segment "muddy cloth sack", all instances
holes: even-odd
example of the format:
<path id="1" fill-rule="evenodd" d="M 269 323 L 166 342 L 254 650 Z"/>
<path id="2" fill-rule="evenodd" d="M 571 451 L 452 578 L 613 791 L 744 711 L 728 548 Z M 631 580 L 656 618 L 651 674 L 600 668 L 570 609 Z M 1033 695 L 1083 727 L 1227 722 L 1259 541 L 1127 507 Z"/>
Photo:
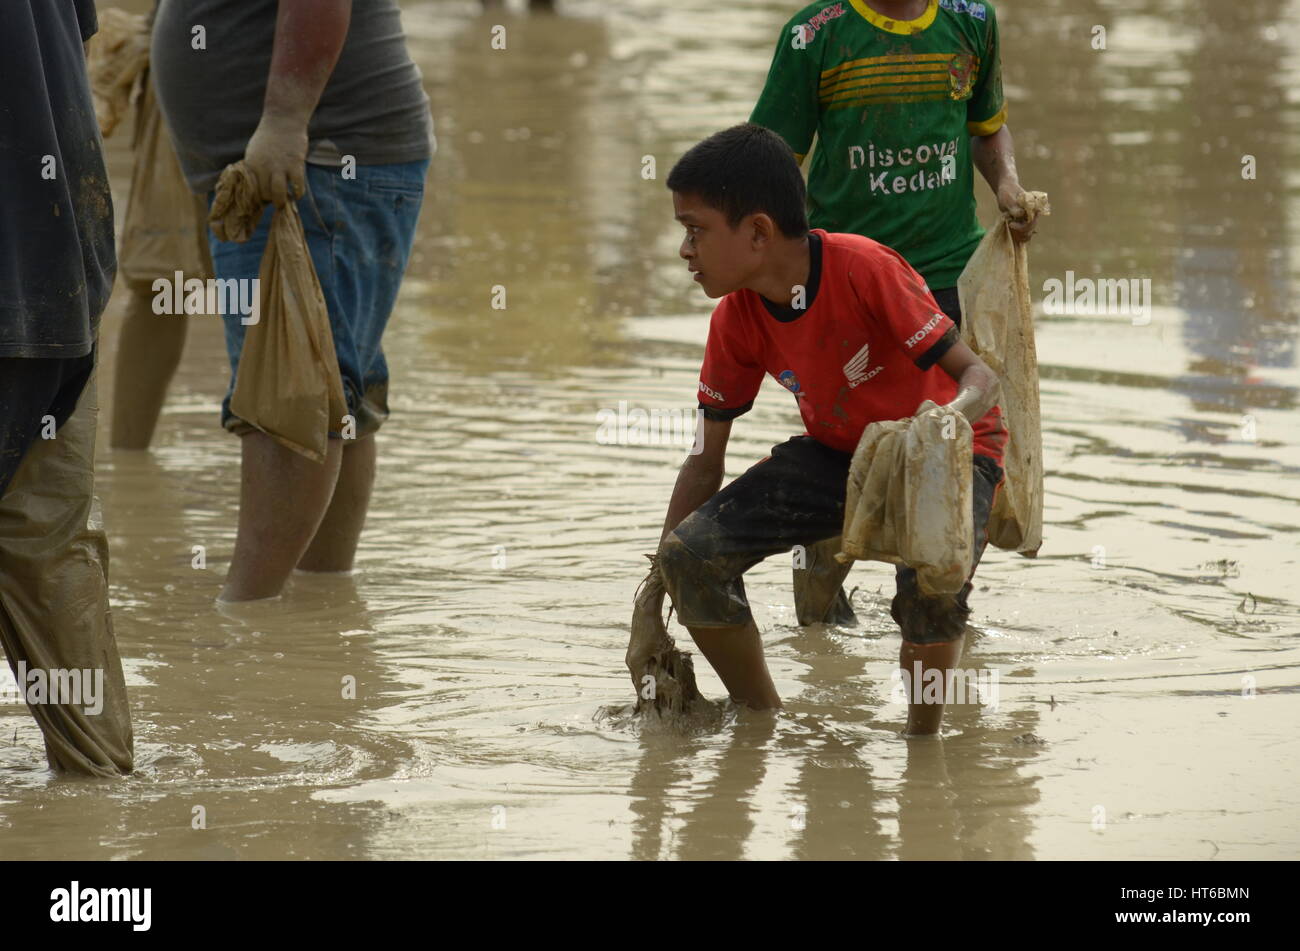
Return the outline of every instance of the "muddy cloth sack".
<path id="1" fill-rule="evenodd" d="M 87 68 L 96 115 L 102 136 L 110 136 L 128 110 L 136 85 L 149 62 L 150 32 L 147 16 L 109 7 L 98 14 L 98 31 L 89 42 Z"/>
<path id="2" fill-rule="evenodd" d="M 231 413 L 288 447 L 316 462 L 324 462 L 330 429 L 340 429 L 343 416 L 348 413 L 325 301 L 311 258 L 295 202 L 275 211 L 259 271 L 260 293 L 259 320 L 247 326 L 231 401 Z M 253 234 L 263 210 L 251 172 L 242 161 L 228 166 L 219 178 L 209 220 L 216 235 L 223 240 L 245 241 Z"/>
<path id="3" fill-rule="evenodd" d="M 151 283 L 160 277 L 172 280 L 175 271 L 182 271 L 184 280 L 196 278 L 207 280 L 213 273 L 206 233 L 206 209 L 204 200 L 191 192 L 184 179 L 171 139 L 157 103 L 150 74 L 146 70 L 137 107 L 133 147 L 135 163 L 118 256 L 119 274 L 129 283 Z"/>
<path id="4" fill-rule="evenodd" d="M 946 411 L 927 399 L 912 419 L 874 422 L 865 428 L 850 464 L 841 552 L 835 556 L 842 564 L 860 558 L 905 565 L 916 569 L 920 591 L 929 596 L 959 593 L 971 573 L 973 541 L 972 492 L 972 429 L 963 414 Z"/>
<path id="5" fill-rule="evenodd" d="M 1009 435 L 1003 461 L 1005 480 L 996 494 L 988 525 L 988 543 L 1033 557 L 1042 545 L 1043 472 L 1038 370 L 1025 245 L 1013 240 L 1005 217 L 984 236 L 958 281 L 963 340 L 1001 379 L 1000 403 Z M 1031 211 L 1049 214 L 1047 193 L 1033 191 L 1026 196 Z"/>
<path id="6" fill-rule="evenodd" d="M 663 604 L 666 592 L 656 555 L 649 555 L 651 569 L 636 592 L 629 644 L 625 658 L 637 695 L 636 711 L 641 714 L 653 711 L 662 715 L 682 715 L 690 712 L 703 700 L 696 683 L 691 655 L 676 648 L 674 641 L 667 631 L 663 616 Z"/>

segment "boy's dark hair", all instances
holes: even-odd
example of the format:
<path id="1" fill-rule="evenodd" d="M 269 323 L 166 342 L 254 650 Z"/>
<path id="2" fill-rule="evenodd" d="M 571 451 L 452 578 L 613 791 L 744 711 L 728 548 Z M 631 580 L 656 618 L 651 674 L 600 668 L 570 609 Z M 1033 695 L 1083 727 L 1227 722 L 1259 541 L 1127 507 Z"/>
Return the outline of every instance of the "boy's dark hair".
<path id="1" fill-rule="evenodd" d="M 735 228 L 745 216 L 760 212 L 768 214 L 787 238 L 800 238 L 808 232 L 804 181 L 792 150 L 776 132 L 752 123 L 744 123 L 716 133 L 688 150 L 674 166 L 667 179 L 667 187 L 674 192 L 696 196 L 709 206 L 723 212 L 730 227 Z"/>

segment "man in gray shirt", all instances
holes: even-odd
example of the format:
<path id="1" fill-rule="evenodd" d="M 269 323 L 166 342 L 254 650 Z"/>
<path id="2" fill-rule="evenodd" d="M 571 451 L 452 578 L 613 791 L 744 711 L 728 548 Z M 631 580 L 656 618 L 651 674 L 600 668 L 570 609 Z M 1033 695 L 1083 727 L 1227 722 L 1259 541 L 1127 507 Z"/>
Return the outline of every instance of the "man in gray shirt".
<path id="1" fill-rule="evenodd" d="M 433 143 L 432 124 L 419 73 L 408 55 L 396 0 L 163 0 L 156 16 L 151 55 L 157 92 L 186 179 L 195 191 L 209 194 L 224 166 L 243 159 L 256 178 L 261 198 L 277 207 L 296 199 L 326 303 L 351 421 L 331 420 L 329 450 L 323 465 L 301 457 L 231 413 L 230 398 L 245 334 L 258 332 L 259 325 L 244 326 L 238 313 L 223 315 L 233 377 L 222 410 L 223 426 L 240 436 L 243 471 L 238 536 L 222 600 L 237 601 L 278 596 L 291 571 L 350 571 L 376 471 L 374 434 L 387 417 L 388 370 L 380 342 L 408 260 Z M 268 207 L 255 234 L 244 244 L 209 237 L 217 279 L 256 279 L 272 216 Z"/>

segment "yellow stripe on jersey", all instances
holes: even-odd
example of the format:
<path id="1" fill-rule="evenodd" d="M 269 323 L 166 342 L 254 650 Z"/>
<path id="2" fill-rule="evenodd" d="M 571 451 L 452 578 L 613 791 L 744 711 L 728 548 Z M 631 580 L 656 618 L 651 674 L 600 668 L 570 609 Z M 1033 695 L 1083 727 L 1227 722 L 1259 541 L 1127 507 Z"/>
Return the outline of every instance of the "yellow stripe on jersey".
<path id="1" fill-rule="evenodd" d="M 949 70 L 956 54 L 941 53 L 911 56 L 894 54 L 887 56 L 865 58 L 846 62 L 823 72 L 819 90 L 819 100 L 825 108 L 838 108 L 863 102 L 907 102 L 940 100 L 949 97 L 932 93 L 952 93 Z M 971 54 L 972 67 L 965 88 L 971 89 L 977 80 L 980 58 Z"/>
<path id="2" fill-rule="evenodd" d="M 991 118 L 982 122 L 967 122 L 967 130 L 971 136 L 985 136 L 994 134 L 1006 123 L 1007 109 L 1005 103 L 1002 109 Z"/>
<path id="3" fill-rule="evenodd" d="M 846 73 L 834 82 L 824 83 L 819 87 L 819 95 L 823 98 L 838 91 L 868 82 L 879 82 L 880 80 L 909 81 L 921 78 L 943 79 L 946 75 L 946 66 L 936 64 L 921 64 L 916 66 L 902 67 L 868 67 Z"/>
<path id="4" fill-rule="evenodd" d="M 905 54 L 891 54 L 874 57 L 870 57 L 847 61 L 829 69 L 822 71 L 821 76 L 823 84 L 843 71 L 860 67 L 880 65 L 905 65 L 932 62 L 946 62 L 950 60 L 953 54 L 947 53 L 909 55 Z"/>
<path id="5" fill-rule="evenodd" d="M 938 84 L 949 85 L 947 72 L 930 70 L 924 73 L 908 75 L 886 74 L 865 77 L 844 82 L 823 92 L 819 97 L 821 102 L 834 101 L 852 95 L 860 93 L 873 87 L 890 86 L 908 86 Z"/>
<path id="6" fill-rule="evenodd" d="M 840 109 L 858 106 L 878 105 L 889 103 L 908 103 L 934 101 L 941 101 L 949 99 L 946 85 L 941 87 L 931 87 L 934 91 L 922 92 L 897 92 L 885 94 L 880 94 L 834 102 L 824 107 L 827 112 Z"/>

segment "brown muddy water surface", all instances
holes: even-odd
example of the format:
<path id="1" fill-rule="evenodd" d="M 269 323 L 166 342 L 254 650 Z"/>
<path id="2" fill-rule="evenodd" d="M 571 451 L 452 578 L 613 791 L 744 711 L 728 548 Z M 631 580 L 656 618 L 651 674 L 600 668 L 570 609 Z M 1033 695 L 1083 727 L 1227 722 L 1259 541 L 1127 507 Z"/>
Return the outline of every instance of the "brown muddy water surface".
<path id="1" fill-rule="evenodd" d="M 188 348 L 150 453 L 112 452 L 102 427 L 98 483 L 111 544 L 113 610 L 134 709 L 138 771 L 124 781 L 60 781 L 46 770 L 38 730 L 20 705 L 0 705 L 0 858 L 1288 858 L 1300 847 L 1300 594 L 1300 424 L 1297 420 L 1299 2 L 1048 0 L 999 3 L 1010 117 L 1025 187 L 1050 192 L 1054 211 L 1031 246 L 1031 286 L 1066 277 L 1150 278 L 1154 303 L 1148 326 L 1124 316 L 1045 315 L 1039 325 L 1046 474 L 1045 548 L 1037 561 L 991 551 L 978 571 L 967 666 L 999 671 L 1000 703 L 949 708 L 942 741 L 902 741 L 903 707 L 889 696 L 899 637 L 887 611 L 893 572 L 867 563 L 854 569 L 859 628 L 798 628 L 784 558 L 754 569 L 748 584 L 785 710 L 774 716 L 729 710 L 692 736 L 659 735 L 599 711 L 633 699 L 623 660 L 633 594 L 655 541 L 684 446 L 603 445 L 596 440 L 599 409 L 691 407 L 710 306 L 675 254 L 680 237 L 662 179 L 683 148 L 748 114 L 791 2 L 568 2 L 566 17 L 479 16 L 471 3 L 403 3 L 411 47 L 428 84 L 440 141 L 412 265 L 387 338 L 395 413 L 380 437 L 381 471 L 354 578 L 298 578 L 284 600 L 222 615 L 213 606 L 234 540 L 239 446 L 217 423 L 226 370 L 217 318 L 192 318 Z M 737 424 L 729 463 L 734 476 L 800 427 L 793 402 L 770 380 L 754 412 Z M 121 299 L 105 315 L 101 426 L 107 423 Z M 108 142 L 120 220 L 130 178 L 128 127 Z M 700 658 L 701 689 L 721 698 L 721 684 Z M 489 28 L 508 25 L 508 50 L 491 51 Z M 1091 49 L 1093 24 L 1107 26 L 1107 50 Z M 207 546 L 207 570 L 191 568 L 192 545 Z M 490 307 L 495 284 L 508 288 L 507 309 Z M 656 158 L 657 180 L 642 179 L 643 155 Z M 1255 156 L 1256 179 L 1242 179 L 1244 155 Z M 205 808 L 207 829 L 191 829 L 195 806 Z M 983 219 L 994 211 L 981 181 Z"/>

